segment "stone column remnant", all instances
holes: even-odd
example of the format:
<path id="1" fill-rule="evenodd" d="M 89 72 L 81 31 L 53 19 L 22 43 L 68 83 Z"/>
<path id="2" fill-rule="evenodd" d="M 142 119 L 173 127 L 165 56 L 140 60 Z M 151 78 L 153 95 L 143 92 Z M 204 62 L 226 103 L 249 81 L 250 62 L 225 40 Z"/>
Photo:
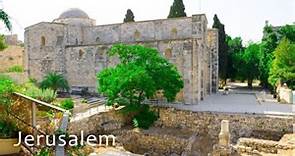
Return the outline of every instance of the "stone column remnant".
<path id="1" fill-rule="evenodd" d="M 219 134 L 219 145 L 227 147 L 230 145 L 230 140 L 229 125 L 229 121 L 227 120 L 222 120 L 221 125 L 221 130 Z"/>

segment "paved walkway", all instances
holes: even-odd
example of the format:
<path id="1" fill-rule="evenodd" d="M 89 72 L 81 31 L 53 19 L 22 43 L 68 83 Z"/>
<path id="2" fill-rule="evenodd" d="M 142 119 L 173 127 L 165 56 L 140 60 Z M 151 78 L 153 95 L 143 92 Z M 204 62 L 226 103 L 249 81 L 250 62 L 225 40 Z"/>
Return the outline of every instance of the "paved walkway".
<path id="1" fill-rule="evenodd" d="M 252 113 L 259 114 L 282 115 L 295 115 L 294 111 L 295 109 L 295 105 L 285 104 L 280 104 L 273 101 L 271 101 L 265 100 L 265 102 L 261 101 L 258 101 L 259 97 L 257 99 L 257 94 L 250 93 L 230 93 L 229 95 L 225 95 L 218 93 L 220 94 L 214 94 L 209 96 L 205 98 L 205 100 L 196 105 L 176 105 L 172 106 L 184 110 L 201 111 L 224 112 L 229 113 Z"/>

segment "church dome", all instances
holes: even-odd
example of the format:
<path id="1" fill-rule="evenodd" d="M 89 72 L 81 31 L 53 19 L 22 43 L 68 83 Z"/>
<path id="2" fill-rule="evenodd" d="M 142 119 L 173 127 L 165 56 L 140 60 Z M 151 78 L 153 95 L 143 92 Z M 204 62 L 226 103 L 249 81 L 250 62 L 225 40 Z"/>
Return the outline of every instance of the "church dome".
<path id="1" fill-rule="evenodd" d="M 70 25 L 81 26 L 94 26 L 95 24 L 95 20 L 90 18 L 89 17 L 87 13 L 80 9 L 76 8 L 72 8 L 63 12 L 57 19 L 53 20 L 53 22 L 66 24 Z"/>
<path id="2" fill-rule="evenodd" d="M 70 9 L 69 9 L 63 12 L 59 17 L 59 19 L 74 18 L 84 18 L 88 19 L 89 17 L 83 10 L 76 8 L 72 8 Z"/>

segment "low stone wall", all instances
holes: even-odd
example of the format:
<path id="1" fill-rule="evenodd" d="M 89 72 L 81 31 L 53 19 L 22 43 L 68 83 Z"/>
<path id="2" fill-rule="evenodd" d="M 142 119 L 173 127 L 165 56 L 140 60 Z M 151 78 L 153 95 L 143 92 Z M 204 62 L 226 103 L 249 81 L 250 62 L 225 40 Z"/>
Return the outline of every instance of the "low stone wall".
<path id="1" fill-rule="evenodd" d="M 120 129 L 124 124 L 125 122 L 125 118 L 120 114 L 119 113 L 112 110 L 111 111 L 105 112 L 91 116 L 90 117 L 75 121 L 69 123 L 69 125 L 68 130 L 69 134 L 74 134 L 79 136 L 82 130 L 86 135 L 91 134 L 99 135 L 102 134 L 106 134 L 111 132 L 114 130 Z"/>
<path id="2" fill-rule="evenodd" d="M 173 108 L 153 107 L 159 113 L 160 117 L 153 127 L 147 131 L 143 131 L 135 132 L 129 128 L 124 127 L 126 119 L 122 116 L 114 111 L 101 113 L 82 120 L 71 122 L 69 126 L 69 134 L 79 134 L 82 129 L 85 135 L 90 134 L 113 134 L 119 138 L 119 142 L 123 144 L 124 148 L 130 151 L 141 154 L 146 153 L 152 153 L 152 155 L 168 155 L 172 154 L 177 155 L 183 154 L 190 155 L 206 155 L 213 151 L 213 145 L 218 144 L 218 136 L 220 132 L 221 120 L 228 120 L 230 129 L 231 143 L 236 144 L 240 137 L 272 140 L 276 141 L 280 140 L 283 135 L 287 133 L 292 133 L 293 128 L 294 118 L 289 116 L 272 116 L 249 114 L 232 114 L 212 112 L 195 112 L 179 110 Z M 152 133 L 153 129 L 159 129 L 160 132 Z M 271 148 L 271 143 L 266 146 Z"/>
<path id="3" fill-rule="evenodd" d="M 281 156 L 294 156 L 295 154 L 295 135 L 293 134 L 286 134 L 280 141 L 264 140 L 260 139 L 246 138 L 240 138 L 237 145 L 236 144 L 236 148 L 239 154 L 244 155 L 242 154 L 254 155 L 271 154 Z"/>
<path id="4" fill-rule="evenodd" d="M 214 144 L 216 144 L 218 139 L 218 135 L 220 131 L 220 124 L 222 120 L 228 120 L 230 125 L 231 142 L 235 144 L 240 137 L 252 137 L 260 139 L 275 140 L 279 140 L 284 134 L 288 133 L 292 133 L 293 129 L 294 117 L 288 116 L 269 116 L 265 115 L 245 114 L 233 114 L 213 112 L 195 112 L 178 110 L 173 108 L 156 108 L 160 116 L 159 120 L 155 123 L 157 127 L 172 127 L 182 129 L 189 129 L 200 135 L 207 134 L 210 136 Z"/>
<path id="5" fill-rule="evenodd" d="M 169 155 L 173 154 L 176 155 L 180 155 L 184 152 L 187 147 L 189 143 L 189 138 L 183 138 L 175 136 L 168 135 L 162 134 L 152 134 L 147 132 L 141 131 L 130 130 L 123 133 L 124 134 L 119 137 L 120 142 L 123 144 L 125 149 L 132 152 L 139 154 L 148 154 L 152 156 L 156 156 Z"/>
<path id="6" fill-rule="evenodd" d="M 278 143 L 277 141 L 265 140 L 260 139 L 246 138 L 240 138 L 238 142 L 238 146 L 237 148 L 239 153 L 257 154 L 258 154 L 261 152 L 273 154 L 275 154 L 278 152 L 277 145 L 278 147 Z"/>

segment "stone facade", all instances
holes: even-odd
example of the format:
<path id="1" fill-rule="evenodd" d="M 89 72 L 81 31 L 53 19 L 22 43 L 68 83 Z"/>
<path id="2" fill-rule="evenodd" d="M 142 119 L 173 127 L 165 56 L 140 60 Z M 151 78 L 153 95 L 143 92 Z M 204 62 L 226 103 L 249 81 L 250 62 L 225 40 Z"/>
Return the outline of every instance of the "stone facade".
<path id="1" fill-rule="evenodd" d="M 119 61 L 116 59 L 110 59 L 106 54 L 108 50 L 112 45 L 117 43 L 136 44 L 140 44 L 151 47 L 157 48 L 161 54 L 175 64 L 182 75 L 185 83 L 183 91 L 180 92 L 177 101 L 194 105 L 212 92 L 216 92 L 218 81 L 218 41 L 217 30 L 207 30 L 207 20 L 205 14 L 194 15 L 190 17 L 146 21 L 95 26 L 95 20 L 89 18 L 86 13 L 78 9 L 73 9 L 63 13 L 60 17 L 52 22 L 43 22 L 30 26 L 25 29 L 25 67 L 29 76 L 40 80 L 47 73 L 53 71 L 64 74 L 72 88 L 77 87 L 86 87 L 92 91 L 96 91 L 96 73 L 107 67 L 115 65 Z"/>

